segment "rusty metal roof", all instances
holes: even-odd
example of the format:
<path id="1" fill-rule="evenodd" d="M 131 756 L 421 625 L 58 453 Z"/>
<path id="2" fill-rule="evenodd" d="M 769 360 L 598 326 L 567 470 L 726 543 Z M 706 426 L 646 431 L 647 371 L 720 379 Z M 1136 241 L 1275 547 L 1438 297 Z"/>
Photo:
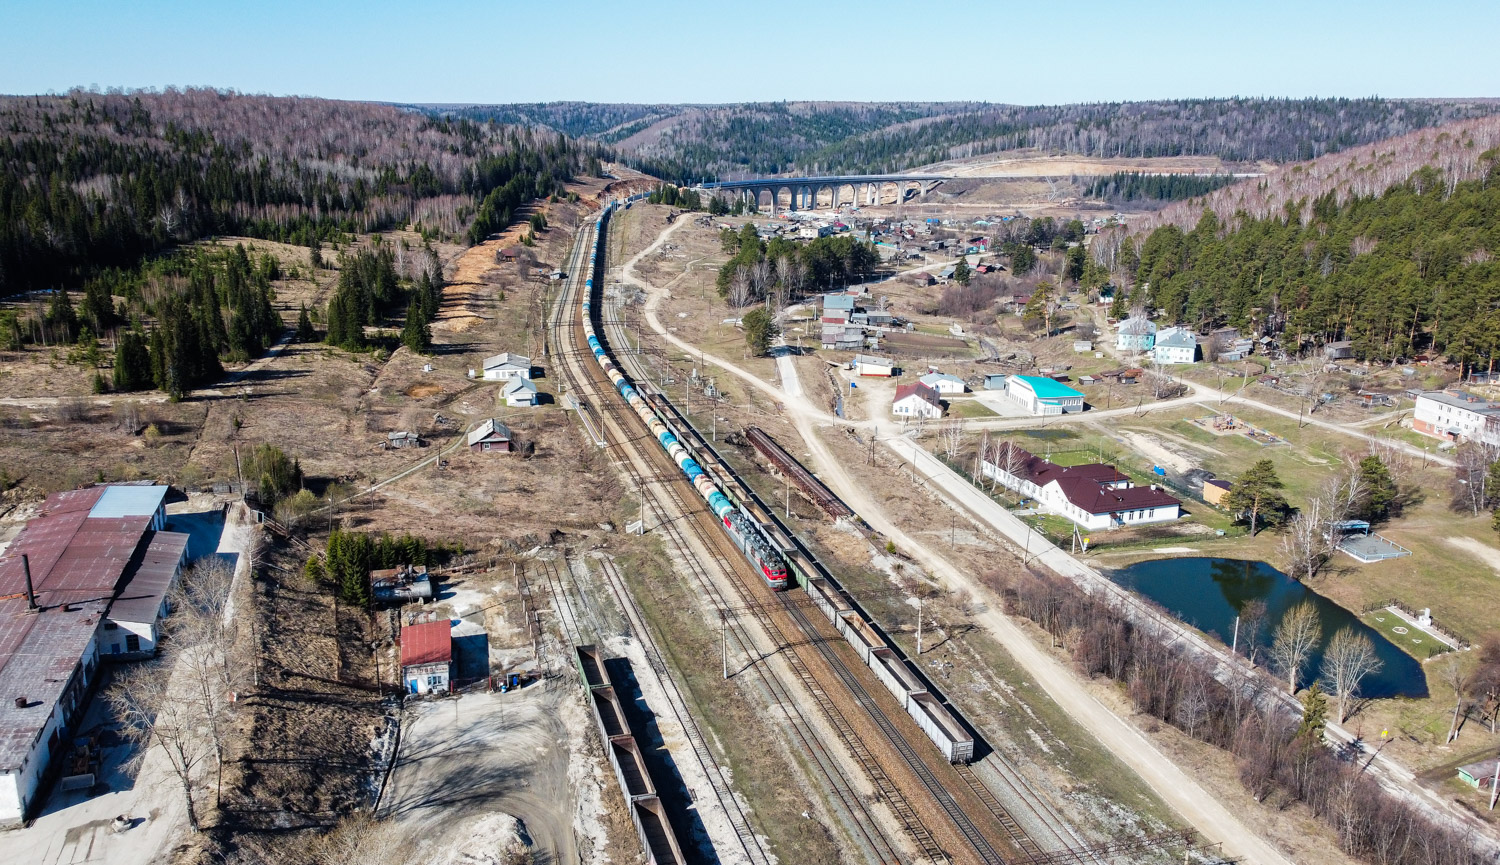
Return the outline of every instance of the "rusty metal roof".
<path id="1" fill-rule="evenodd" d="M 153 623 L 185 560 L 190 535 L 174 532 L 154 532 L 138 564 L 130 570 L 108 612 L 108 617 L 115 622 Z"/>
<path id="2" fill-rule="evenodd" d="M 452 629 L 450 621 L 445 620 L 409 626 L 401 630 L 401 663 L 403 667 L 434 663 L 446 663 L 452 660 Z"/>

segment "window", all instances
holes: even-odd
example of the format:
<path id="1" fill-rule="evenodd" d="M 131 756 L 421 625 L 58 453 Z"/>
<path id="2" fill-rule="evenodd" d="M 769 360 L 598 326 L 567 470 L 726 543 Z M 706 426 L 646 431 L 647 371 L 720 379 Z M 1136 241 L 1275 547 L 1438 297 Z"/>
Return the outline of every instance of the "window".
<path id="1" fill-rule="evenodd" d="M 140 639 L 138 635 L 132 634 L 128 634 L 126 637 L 125 643 L 127 651 L 132 652 L 140 652 Z"/>
<path id="2" fill-rule="evenodd" d="M 437 688 L 441 683 L 441 677 L 437 675 L 432 675 L 428 677 L 428 684 L 429 688 Z"/>

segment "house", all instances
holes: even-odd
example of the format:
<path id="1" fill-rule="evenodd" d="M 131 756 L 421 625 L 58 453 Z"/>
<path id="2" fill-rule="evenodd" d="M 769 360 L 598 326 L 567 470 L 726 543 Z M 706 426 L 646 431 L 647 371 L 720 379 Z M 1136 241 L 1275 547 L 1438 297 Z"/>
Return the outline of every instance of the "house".
<path id="1" fill-rule="evenodd" d="M 1093 344 L 1091 340 L 1085 339 L 1073 340 L 1073 351 L 1083 353 L 1093 351 Z"/>
<path id="2" fill-rule="evenodd" d="M 959 377 L 935 371 L 921 377 L 919 381 L 940 394 L 961 394 L 966 390 L 965 381 Z"/>
<path id="3" fill-rule="evenodd" d="M 400 634 L 402 679 L 410 694 L 446 693 L 451 690 L 453 662 L 451 625 L 448 619 L 414 625 L 402 629 Z"/>
<path id="4" fill-rule="evenodd" d="M 412 601 L 425 601 L 434 599 L 433 586 L 426 566 L 414 565 L 402 565 L 394 568 L 371 570 L 370 577 L 372 599 L 378 603 L 404 603 Z"/>
<path id="5" fill-rule="evenodd" d="M 826 295 L 823 299 L 823 312 L 825 317 L 832 315 L 846 321 L 855 308 L 856 297 L 845 293 Z"/>
<path id="6" fill-rule="evenodd" d="M 506 352 L 485 359 L 483 363 L 482 379 L 492 381 L 502 381 L 517 378 L 530 378 L 532 370 L 531 358 Z"/>
<path id="7" fill-rule="evenodd" d="M 487 419 L 476 426 L 468 435 L 467 442 L 472 452 L 511 452 L 513 448 L 513 436 L 508 427 L 497 419 Z"/>
<path id="8" fill-rule="evenodd" d="M 1325 344 L 1324 349 L 1324 354 L 1326 359 L 1332 361 L 1344 359 L 1352 359 L 1354 355 L 1351 341 L 1337 341 Z"/>
<path id="9" fill-rule="evenodd" d="M 1082 529 L 1099 530 L 1175 520 L 1180 516 L 1180 502 L 1156 486 L 1136 487 L 1128 476 L 1107 464 L 1087 464 L 1069 467 L 1059 466 L 1008 443 L 1003 443 L 992 457 L 981 462 L 981 472 L 1007 488 L 1035 501 L 1042 510 L 1068 518 Z"/>
<path id="10" fill-rule="evenodd" d="M 1050 378 L 1034 376 L 1012 375 L 1006 381 L 1006 395 L 1036 416 L 1047 416 L 1084 411 L 1083 394 Z"/>
<path id="11" fill-rule="evenodd" d="M 0 556 L 0 716 L 0 825 L 17 825 L 34 812 L 46 777 L 62 767 L 58 758 L 68 753 L 88 705 L 88 698 L 104 657 L 122 660 L 150 657 L 156 653 L 161 619 L 169 612 L 167 598 L 176 582 L 186 555 L 188 534 L 166 531 L 166 485 L 117 483 L 55 493 L 47 498 Z"/>
<path id="12" fill-rule="evenodd" d="M 1218 507 L 1224 507 L 1224 500 L 1232 488 L 1232 483 L 1228 481 L 1214 478 L 1204 480 L 1203 499 L 1207 504 Z"/>
<path id="13" fill-rule="evenodd" d="M 523 255 L 524 251 L 522 247 L 514 246 L 504 248 L 499 251 L 500 262 L 512 262 L 517 260 Z"/>
<path id="14" fill-rule="evenodd" d="M 515 378 L 508 381 L 501 389 L 501 395 L 507 407 L 528 406 L 536 406 L 538 399 L 538 393 L 536 385 L 530 380 L 526 378 Z"/>
<path id="15" fill-rule="evenodd" d="M 852 359 L 852 367 L 857 375 L 864 376 L 890 377 L 893 373 L 894 363 L 893 359 L 876 356 L 859 354 Z"/>
<path id="16" fill-rule="evenodd" d="M 1450 441 L 1479 441 L 1487 444 L 1500 445 L 1500 405 L 1472 393 L 1454 387 L 1444 391 L 1424 392 L 1416 397 L 1411 428 L 1419 433 Z"/>
<path id="17" fill-rule="evenodd" d="M 1491 758 L 1460 767 L 1457 771 L 1459 779 L 1470 786 L 1482 790 L 1491 790 L 1494 784 L 1497 770 L 1500 765 L 1500 759 Z"/>
<path id="18" fill-rule="evenodd" d="M 821 324 L 821 334 L 820 343 L 822 348 L 829 349 L 858 351 L 864 347 L 865 342 L 863 329 L 858 326 L 839 324 L 826 324 Z"/>
<path id="19" fill-rule="evenodd" d="M 984 389 L 989 390 L 1002 391 L 1006 389 L 1006 380 L 1008 376 L 1004 374 L 986 374 L 984 377 Z"/>
<path id="20" fill-rule="evenodd" d="M 829 236 L 833 233 L 833 229 L 831 225 L 824 223 L 812 225 L 804 225 L 799 228 L 798 233 L 799 238 L 804 239 L 816 239 Z"/>
<path id="21" fill-rule="evenodd" d="M 420 447 L 422 443 L 419 433 L 406 431 L 389 432 L 384 446 L 388 449 L 402 449 L 410 447 Z"/>
<path id="22" fill-rule="evenodd" d="M 1150 351 L 1155 344 L 1157 327 L 1154 323 L 1142 316 L 1135 316 L 1122 321 L 1117 330 L 1117 350 L 1127 352 L 1143 352 Z"/>
<path id="23" fill-rule="evenodd" d="M 1156 335 L 1152 351 L 1155 361 L 1160 364 L 1190 364 L 1196 362 L 1198 348 L 1197 335 L 1191 330 L 1184 327 L 1170 327 L 1160 330 Z"/>
<path id="24" fill-rule="evenodd" d="M 903 418 L 913 418 L 934 419 L 942 417 L 944 411 L 942 403 L 937 391 L 920 381 L 910 384 L 902 385 L 897 388 L 892 407 L 893 415 Z"/>
<path id="25" fill-rule="evenodd" d="M 939 270 L 937 274 L 938 283 L 947 283 L 952 279 L 956 271 L 956 265 L 948 265 Z"/>

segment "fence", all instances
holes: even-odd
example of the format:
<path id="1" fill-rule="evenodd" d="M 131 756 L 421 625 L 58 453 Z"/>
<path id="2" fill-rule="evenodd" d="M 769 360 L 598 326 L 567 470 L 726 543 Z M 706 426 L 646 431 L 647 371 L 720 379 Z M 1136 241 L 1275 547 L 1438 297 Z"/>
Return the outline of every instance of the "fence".
<path id="1" fill-rule="evenodd" d="M 1361 616 L 1389 608 L 1395 608 L 1415 621 L 1420 618 L 1420 614 L 1397 599 L 1391 598 L 1371 603 L 1361 610 Z M 1470 642 L 1458 636 L 1451 630 L 1443 626 L 1434 617 L 1426 627 L 1456 645 L 1461 649 L 1466 651 L 1472 648 Z"/>

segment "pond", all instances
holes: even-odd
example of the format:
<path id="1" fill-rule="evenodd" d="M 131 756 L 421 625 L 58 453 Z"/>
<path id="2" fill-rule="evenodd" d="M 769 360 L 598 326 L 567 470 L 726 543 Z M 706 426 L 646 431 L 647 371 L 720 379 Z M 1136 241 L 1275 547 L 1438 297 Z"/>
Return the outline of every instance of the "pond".
<path id="1" fill-rule="evenodd" d="M 1351 612 L 1321 596 L 1264 562 L 1200 557 L 1144 561 L 1108 574 L 1115 582 L 1161 605 L 1185 622 L 1230 644 L 1236 617 L 1248 602 L 1261 599 L 1267 606 L 1266 620 L 1257 639 L 1260 646 L 1268 646 L 1275 626 L 1289 609 L 1306 600 L 1315 604 L 1322 624 L 1323 643 L 1304 669 L 1303 680 L 1310 683 L 1320 668 L 1323 648 L 1335 632 L 1347 626 L 1370 638 L 1384 667 L 1366 678 L 1361 685 L 1361 694 L 1368 698 L 1406 697 L 1425 698 L 1429 693 L 1421 664 Z M 1239 637 L 1242 650 L 1252 637 L 1242 627 Z M 1264 664 L 1264 648 L 1259 655 Z"/>

